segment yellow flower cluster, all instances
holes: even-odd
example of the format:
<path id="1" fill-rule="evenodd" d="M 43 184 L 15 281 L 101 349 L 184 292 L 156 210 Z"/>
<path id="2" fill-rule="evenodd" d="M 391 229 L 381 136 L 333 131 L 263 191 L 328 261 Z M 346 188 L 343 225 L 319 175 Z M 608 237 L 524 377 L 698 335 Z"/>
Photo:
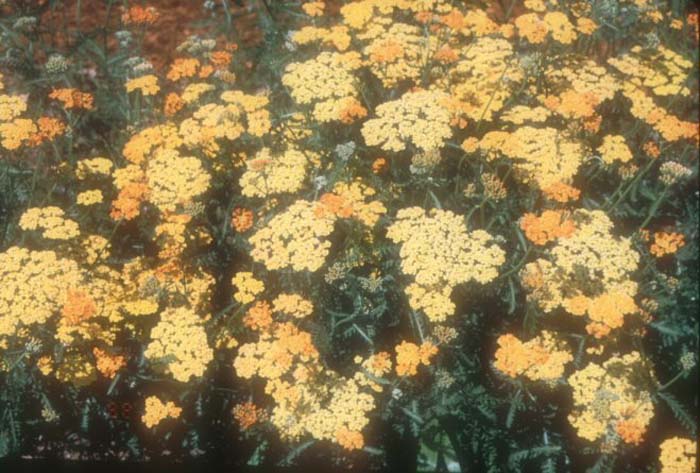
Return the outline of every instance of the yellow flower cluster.
<path id="1" fill-rule="evenodd" d="M 146 173 L 148 186 L 150 191 L 149 200 L 163 212 L 174 211 L 178 206 L 183 206 L 190 203 L 196 198 L 208 190 L 210 177 L 203 167 L 199 159 L 192 157 L 183 157 L 175 150 L 161 150 L 155 154 L 154 158 L 148 161 L 148 165 Z"/>
<path id="2" fill-rule="evenodd" d="M 626 443 L 635 445 L 640 443 L 654 414 L 654 407 L 649 393 L 633 383 L 635 375 L 643 369 L 641 358 L 638 352 L 633 352 L 623 356 L 613 356 L 602 364 L 590 363 L 584 368 L 576 372 L 567 379 L 573 391 L 574 410 L 568 419 L 580 437 L 593 442 L 601 440 L 607 436 L 616 435 Z"/>
<path id="3" fill-rule="evenodd" d="M 273 195 L 287 193 L 295 193 L 302 188 L 306 175 L 306 169 L 309 163 L 309 159 L 302 151 L 292 148 L 287 149 L 281 154 L 273 156 L 272 151 L 268 148 L 262 148 L 254 158 L 246 162 L 246 170 L 241 177 L 239 182 L 244 196 L 265 198 Z"/>
<path id="4" fill-rule="evenodd" d="M 612 223 L 603 211 L 576 210 L 571 217 L 577 229 L 572 236 L 557 241 L 546 257 L 527 264 L 521 274 L 522 282 L 530 292 L 529 296 L 546 313 L 562 306 L 568 313 L 578 316 L 587 315 L 590 321 L 586 329 L 598 338 L 608 334 L 611 330 L 623 326 L 624 316 L 637 311 L 633 298 L 636 294 L 637 286 L 629 277 L 636 269 L 640 258 L 629 239 L 617 237 L 612 234 Z"/>
<path id="5" fill-rule="evenodd" d="M 191 116 L 183 120 L 179 126 L 179 133 L 187 146 L 193 149 L 201 149 L 209 156 L 214 157 L 220 148 L 216 141 L 220 139 L 234 140 L 238 138 L 245 132 L 257 137 L 263 137 L 271 128 L 269 113 L 266 107 L 269 102 L 267 97 L 248 95 L 236 90 L 230 90 L 222 93 L 220 97 L 223 104 L 215 103 L 209 103 L 201 106 L 193 112 Z"/>
<path id="6" fill-rule="evenodd" d="M 569 139 L 558 130 L 550 127 L 538 128 L 527 126 L 518 127 L 514 132 L 498 131 L 493 131 L 486 134 L 480 141 L 478 145 L 480 149 L 486 152 L 489 159 L 502 155 L 512 159 L 514 167 L 523 182 L 532 184 L 542 188 L 546 188 L 556 183 L 569 182 L 576 173 L 584 157 L 584 151 L 581 145 Z"/>
<path id="7" fill-rule="evenodd" d="M 308 316 L 312 313 L 314 308 L 312 302 L 304 298 L 297 294 L 283 294 L 278 295 L 273 301 L 273 308 L 274 312 L 290 315 L 296 318 L 303 318 Z"/>
<path id="8" fill-rule="evenodd" d="M 18 117 L 27 110 L 27 105 L 26 100 L 21 97 L 0 94 L 0 145 L 6 149 L 11 151 L 17 149 L 25 143 L 29 142 L 36 134 L 38 130 L 36 124 L 30 119 Z"/>
<path id="9" fill-rule="evenodd" d="M 253 301 L 257 295 L 264 291 L 265 287 L 263 282 L 257 279 L 255 279 L 252 272 L 237 272 L 231 280 L 233 286 L 235 286 L 237 290 L 233 296 L 236 301 L 242 304 L 247 304 Z"/>
<path id="10" fill-rule="evenodd" d="M 154 75 L 151 74 L 128 80 L 125 85 L 127 93 L 130 93 L 136 90 L 139 90 L 143 96 L 151 96 L 155 95 L 159 92 L 160 88 L 158 84 L 158 78 Z"/>
<path id="11" fill-rule="evenodd" d="M 402 272 L 413 277 L 415 282 L 406 288 L 411 307 L 415 310 L 423 310 L 431 321 L 438 322 L 443 320 L 454 312 L 456 305 L 449 299 L 454 286 L 471 281 L 476 281 L 482 284 L 492 281 L 498 274 L 498 267 L 505 262 L 505 252 L 495 244 L 491 235 L 481 229 L 468 233 L 462 216 L 443 210 L 434 209 L 428 212 L 418 207 L 412 207 L 399 210 L 395 222 L 387 229 L 387 237 L 401 246 L 400 252 Z"/>
<path id="12" fill-rule="evenodd" d="M 450 127 L 451 117 L 449 110 L 441 104 L 446 102 L 447 96 L 440 92 L 423 90 L 404 94 L 400 99 L 384 103 L 376 107 L 376 118 L 365 121 L 362 127 L 362 134 L 368 146 L 380 146 L 383 150 L 399 152 L 404 150 L 411 143 L 421 150 L 426 151 L 441 148 L 446 140 L 452 136 L 452 131 Z"/>
<path id="13" fill-rule="evenodd" d="M 189 382 L 192 377 L 202 377 L 209 362 L 213 359 L 213 350 L 208 346 L 207 336 L 200 317 L 191 310 L 183 307 L 174 309 L 169 308 L 162 312 L 158 324 L 152 329 L 150 334 L 151 342 L 145 350 L 144 355 L 153 361 L 166 363 L 166 370 L 177 380 L 181 382 Z"/>
<path id="14" fill-rule="evenodd" d="M 494 364 L 495 368 L 510 377 L 515 378 L 521 375 L 530 380 L 552 382 L 563 377 L 566 364 L 574 360 L 568 348 L 550 332 L 542 331 L 540 335 L 524 343 L 511 334 L 506 334 L 499 337 L 497 341 L 499 347 L 496 352 Z"/>
<path id="15" fill-rule="evenodd" d="M 378 77 L 386 88 L 395 87 L 399 81 L 416 81 L 420 78 L 421 67 L 426 61 L 431 41 L 423 35 L 422 29 L 416 26 L 398 22 L 392 22 L 387 25 L 376 24 L 369 28 L 367 32 L 359 38 L 372 38 L 362 52 L 373 74 Z"/>
<path id="16" fill-rule="evenodd" d="M 25 100 L 18 96 L 13 96 L 2 94 L 0 97 L 0 122 L 8 122 L 18 117 L 27 110 L 27 104 Z"/>
<path id="17" fill-rule="evenodd" d="M 685 96 L 690 96 L 690 90 L 686 84 L 686 80 L 693 67 L 693 63 L 679 54 L 659 44 L 655 49 L 646 50 L 639 46 L 633 47 L 627 54 L 609 58 L 607 62 L 623 74 L 629 81 L 635 85 L 648 88 L 657 96 L 672 96 L 678 94 Z"/>
<path id="18" fill-rule="evenodd" d="M 696 471 L 697 463 L 697 443 L 695 440 L 676 437 L 672 437 L 661 443 L 659 460 L 661 464 L 661 469 L 660 473 L 692 473 Z"/>
<path id="19" fill-rule="evenodd" d="M 19 225 L 21 229 L 28 231 L 40 230 L 43 238 L 58 240 L 69 240 L 77 237 L 80 233 L 78 225 L 75 221 L 65 217 L 65 213 L 62 209 L 52 206 L 47 207 L 37 207 L 31 208 L 25 211 L 20 218 Z"/>
<path id="20" fill-rule="evenodd" d="M 173 124 L 167 123 L 146 128 L 133 135 L 125 145 L 123 149 L 123 156 L 131 163 L 136 164 L 140 164 L 146 161 L 155 152 L 162 149 L 175 149 L 182 145 L 183 141 L 178 134 L 178 128 Z"/>
<path id="21" fill-rule="evenodd" d="M 358 220 L 369 227 L 373 227 L 381 216 L 386 213 L 386 208 L 380 201 L 376 200 L 366 201 L 377 193 L 375 190 L 368 186 L 359 179 L 349 183 L 345 182 L 337 182 L 333 189 L 333 193 L 328 193 L 321 196 L 319 203 L 315 210 L 316 216 L 334 215 L 341 218 L 353 218 Z"/>
<path id="22" fill-rule="evenodd" d="M 250 378 L 256 375 L 266 380 L 265 391 L 275 402 L 270 420 L 283 438 L 295 440 L 307 433 L 316 439 L 333 441 L 348 449 L 361 448 L 364 444 L 361 431 L 368 423 L 367 414 L 374 409 L 375 401 L 372 395 L 364 392 L 356 379 L 343 378 L 321 368 L 318 362 L 319 355 L 311 340 L 310 333 L 301 331 L 290 323 L 273 324 L 268 331 L 263 332 L 257 342 L 242 345 L 234 362 L 234 367 L 239 377 Z"/>
<path id="23" fill-rule="evenodd" d="M 0 338 L 15 334 L 20 328 L 45 323 L 61 308 L 69 288 L 81 286 L 83 275 L 75 261 L 59 257 L 52 251 L 32 251 L 18 247 L 12 247 L 0 254 L 0 278 L 2 282 L 0 289 Z"/>
<path id="24" fill-rule="evenodd" d="M 361 66 L 360 58 L 358 53 L 337 53 L 323 52 L 311 60 L 301 63 L 292 63 L 288 65 L 282 78 L 282 83 L 290 89 L 290 93 L 295 102 L 302 105 L 313 105 L 313 114 L 316 120 L 323 123 L 343 119 L 342 112 L 357 101 L 357 93 L 353 71 Z"/>
<path id="25" fill-rule="evenodd" d="M 348 28 L 342 25 L 339 25 L 328 28 L 324 28 L 312 26 L 304 26 L 301 30 L 293 32 L 290 39 L 295 43 L 301 45 L 305 45 L 318 42 L 332 46 L 337 50 L 341 52 L 346 50 L 350 45 L 351 39 Z"/>
<path id="26" fill-rule="evenodd" d="M 113 167 L 113 163 L 109 159 L 102 157 L 97 157 L 93 158 L 83 159 L 77 162 L 76 177 L 81 180 L 86 180 L 90 175 L 103 176 L 109 176 Z"/>
<path id="27" fill-rule="evenodd" d="M 145 410 L 141 419 L 145 426 L 149 428 L 154 427 L 167 418 L 172 418 L 176 419 L 180 416 L 182 409 L 178 407 L 171 401 L 164 403 L 156 396 L 149 396 L 145 401 Z"/>
<path id="28" fill-rule="evenodd" d="M 332 244 L 324 238 L 330 235 L 333 230 L 335 218 L 328 216 L 319 217 L 314 213 L 315 204 L 304 200 L 298 200 L 285 210 L 272 218 L 266 225 L 251 236 L 249 240 L 253 247 L 250 254 L 253 259 L 262 263 L 270 270 L 277 270 L 285 268 L 290 268 L 295 271 L 317 271 L 323 264 Z"/>
<path id="29" fill-rule="evenodd" d="M 505 39 L 497 37 L 479 37 L 461 51 L 461 58 L 449 71 L 446 84 L 437 83 L 457 102 L 452 103 L 453 112 L 475 121 L 492 121 L 495 113 L 502 109 L 523 76 L 519 66 L 511 43 Z"/>
<path id="30" fill-rule="evenodd" d="M 95 190 L 90 190 L 79 193 L 76 198 L 76 203 L 79 205 L 88 206 L 96 204 L 103 202 L 103 198 L 102 191 L 98 189 L 93 189 Z"/>
<path id="31" fill-rule="evenodd" d="M 552 39 L 562 44 L 571 44 L 577 37 L 576 29 L 565 14 L 561 12 L 548 12 L 542 17 L 535 13 L 526 13 L 516 18 L 515 23 L 519 36 L 526 39 L 529 43 L 538 44 L 544 42 L 548 34 L 551 34 Z"/>
<path id="32" fill-rule="evenodd" d="M 631 160 L 633 156 L 623 136 L 617 135 L 606 135 L 603 139 L 603 144 L 597 149 L 606 164 L 612 164 L 617 161 L 621 163 L 625 163 Z"/>

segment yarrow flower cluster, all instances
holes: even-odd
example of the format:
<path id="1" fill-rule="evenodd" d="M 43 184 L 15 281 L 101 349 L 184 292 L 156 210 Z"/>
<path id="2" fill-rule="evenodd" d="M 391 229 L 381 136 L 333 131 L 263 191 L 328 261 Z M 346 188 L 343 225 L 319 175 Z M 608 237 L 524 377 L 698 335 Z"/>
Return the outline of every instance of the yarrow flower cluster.
<path id="1" fill-rule="evenodd" d="M 266 225 L 251 236 L 249 240 L 253 247 L 250 254 L 255 260 L 263 263 L 270 270 L 290 268 L 296 271 L 316 271 L 323 265 L 331 244 L 325 237 L 329 236 L 333 230 L 334 218 L 329 216 L 318 217 L 314 211 L 314 206 L 310 201 L 298 200 L 281 213 L 272 218 Z"/>
<path id="2" fill-rule="evenodd" d="M 522 376 L 532 381 L 540 381 L 551 382 L 563 377 L 566 364 L 574 360 L 568 348 L 560 341 L 556 340 L 554 334 L 543 330 L 540 335 L 526 342 L 522 342 L 512 334 L 506 334 L 499 337 L 497 341 L 499 347 L 496 351 L 494 365 L 499 371 L 512 378 Z"/>
<path id="3" fill-rule="evenodd" d="M 613 329 L 622 327 L 625 315 L 637 312 L 637 307 L 633 299 L 637 291 L 637 284 L 630 279 L 639 262 L 639 254 L 633 249 L 630 239 L 616 237 L 611 233 L 613 225 L 609 218 L 601 211 L 576 210 L 571 217 L 576 230 L 566 238 L 560 238 L 549 252 L 549 256 L 527 264 L 521 274 L 523 283 L 530 293 L 529 297 L 543 310 L 548 313 L 561 306 L 569 313 L 576 316 L 586 316 L 588 320 L 587 330 L 597 338 L 608 335 Z"/>
<path id="4" fill-rule="evenodd" d="M 171 400 L 165 403 L 155 396 L 149 396 L 145 401 L 145 410 L 141 419 L 146 427 L 151 428 L 159 424 L 164 420 L 168 418 L 178 418 L 182 412 L 182 408 L 178 407 Z"/>
<path id="5" fill-rule="evenodd" d="M 463 218 L 449 211 L 434 209 L 428 212 L 418 206 L 399 210 L 395 223 L 388 228 L 387 237 L 401 246 L 400 252 L 402 272 L 414 277 L 414 282 L 406 288 L 411 307 L 415 310 L 423 310 L 430 320 L 437 322 L 444 320 L 455 311 L 455 306 L 450 297 L 453 288 L 459 284 L 474 281 L 484 284 L 496 278 L 499 267 L 505 262 L 505 253 L 495 243 L 491 236 L 483 230 L 467 231 Z"/>
<path id="6" fill-rule="evenodd" d="M 169 308 L 161 313 L 159 322 L 151 331 L 150 335 L 151 341 L 143 354 L 152 361 L 165 363 L 166 369 L 177 381 L 188 382 L 193 378 L 201 377 L 209 363 L 213 358 L 213 352 L 208 343 L 206 334 L 200 316 L 188 309 L 184 308 L 173 309 Z"/>
<path id="7" fill-rule="evenodd" d="M 650 394 L 633 383 L 634 376 L 641 368 L 641 359 L 638 351 L 626 355 L 612 357 L 602 364 L 590 363 L 584 368 L 571 375 L 568 380 L 573 390 L 574 412 L 569 416 L 569 420 L 581 438 L 594 442 L 602 440 L 608 435 L 616 435 L 624 442 L 630 444 L 640 444 L 654 413 L 654 408 Z"/>
<path id="8" fill-rule="evenodd" d="M 366 120 L 361 130 L 368 146 L 378 146 L 387 151 L 399 152 L 405 150 L 408 144 L 412 144 L 424 151 L 438 149 L 444 146 L 444 141 L 452 136 L 450 125 L 451 118 L 449 110 L 440 102 L 446 102 L 446 95 L 439 92 L 427 91 L 408 92 L 398 100 L 389 102 L 379 105 L 376 109 L 377 118 Z"/>

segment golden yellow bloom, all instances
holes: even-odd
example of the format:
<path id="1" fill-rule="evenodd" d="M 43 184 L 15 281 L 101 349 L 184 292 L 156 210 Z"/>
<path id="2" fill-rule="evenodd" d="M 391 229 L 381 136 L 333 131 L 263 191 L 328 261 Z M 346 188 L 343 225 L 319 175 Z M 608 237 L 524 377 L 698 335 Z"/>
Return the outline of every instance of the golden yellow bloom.
<path id="1" fill-rule="evenodd" d="M 77 195 L 76 202 L 79 205 L 87 206 L 97 204 L 103 202 L 103 197 L 102 193 L 99 189 L 95 189 L 82 192 Z"/>
<path id="2" fill-rule="evenodd" d="M 255 300 L 255 296 L 256 296 L 264 291 L 265 287 L 262 281 L 255 279 L 252 272 L 237 272 L 231 280 L 232 285 L 237 289 L 233 296 L 236 301 L 242 304 L 247 304 Z"/>
<path id="3" fill-rule="evenodd" d="M 325 4 L 323 1 L 308 1 L 310 2 L 305 2 L 302 6 L 303 11 L 310 16 L 314 17 L 323 15 Z"/>
<path id="4" fill-rule="evenodd" d="M 649 393 L 633 383 L 639 370 L 643 370 L 639 353 L 633 352 L 627 355 L 612 357 L 601 365 L 590 363 L 567 379 L 573 391 L 574 409 L 569 416 L 569 420 L 581 438 L 595 442 L 603 439 L 610 430 L 615 431 L 625 443 L 639 444 L 654 413 L 654 407 Z"/>
<path id="5" fill-rule="evenodd" d="M 19 96 L 13 96 L 0 94 L 0 122 L 6 122 L 11 121 L 20 116 L 27 108 L 27 104 L 25 99 Z"/>
<path id="6" fill-rule="evenodd" d="M 156 396 L 149 396 L 145 401 L 145 411 L 141 419 L 148 429 L 154 427 L 167 418 L 172 418 L 176 419 L 180 416 L 182 409 L 178 407 L 171 401 L 164 403 Z"/>
<path id="7" fill-rule="evenodd" d="M 42 237 L 49 239 L 62 240 L 68 240 L 74 238 L 80 234 L 78 224 L 74 221 L 65 217 L 65 213 L 61 208 L 50 206 L 41 208 L 37 207 L 31 208 L 25 211 L 20 218 L 19 225 L 23 230 L 40 230 Z"/>
<path id="8" fill-rule="evenodd" d="M 31 119 L 17 118 L 7 122 L 0 122 L 0 144 L 8 150 L 16 150 L 26 142 L 30 142 L 37 133 L 37 127 Z"/>
<path id="9" fill-rule="evenodd" d="M 204 170 L 200 160 L 194 157 L 183 157 L 175 150 L 161 150 L 155 154 L 155 158 L 148 162 L 146 174 L 149 191 L 148 199 L 162 211 L 173 211 L 179 206 L 188 204 L 208 190 L 210 178 L 209 174 Z"/>
<path id="10" fill-rule="evenodd" d="M 266 225 L 248 239 L 253 246 L 250 254 L 254 260 L 261 262 L 270 270 L 290 268 L 296 271 L 308 270 L 314 272 L 322 266 L 328 253 L 331 243 L 325 239 L 333 230 L 334 219 L 330 216 L 319 217 L 314 214 L 314 203 L 302 200 L 298 200 L 285 210 L 271 219 Z"/>
<path id="11" fill-rule="evenodd" d="M 178 381 L 186 383 L 194 377 L 201 377 L 209 363 L 213 358 L 213 350 L 208 346 L 207 335 L 202 324 L 202 319 L 190 309 L 182 307 L 177 309 L 169 308 L 161 313 L 159 322 L 151 331 L 150 335 L 151 341 L 144 353 L 145 357 L 153 361 L 165 364 L 166 370 Z"/>
<path id="12" fill-rule="evenodd" d="M 604 162 L 608 164 L 611 164 L 617 161 L 625 163 L 631 160 L 633 156 L 623 137 L 619 135 L 606 135 L 603 139 L 603 143 L 598 149 Z"/>
<path id="13" fill-rule="evenodd" d="M 322 52 L 317 57 L 302 63 L 292 63 L 287 66 L 281 82 L 290 89 L 290 93 L 295 102 L 302 105 L 313 105 L 313 116 L 320 122 L 326 122 L 343 119 L 349 107 L 356 102 L 357 93 L 352 72 L 361 65 L 359 54 L 353 53 L 342 54 L 338 53 Z"/>
<path id="14" fill-rule="evenodd" d="M 696 440 L 676 437 L 672 437 L 661 443 L 659 460 L 661 464 L 661 473 L 694 473 L 697 465 L 697 444 Z"/>
<path id="15" fill-rule="evenodd" d="M 158 93 L 160 89 L 157 78 L 155 75 L 151 74 L 128 80 L 125 85 L 127 93 L 130 93 L 136 90 L 139 90 L 143 96 L 152 96 Z"/>
<path id="16" fill-rule="evenodd" d="M 297 294 L 279 294 L 273 301 L 273 308 L 274 312 L 287 314 L 297 318 L 303 318 L 308 316 L 312 313 L 314 308 L 311 302 Z"/>
<path id="17" fill-rule="evenodd" d="M 87 179 L 90 175 L 105 176 L 111 175 L 110 174 L 114 164 L 108 158 L 99 157 L 89 158 L 78 161 L 76 172 L 76 177 L 81 180 Z"/>
<path id="18" fill-rule="evenodd" d="M 450 128 L 451 116 L 447 108 L 440 103 L 446 101 L 446 95 L 440 92 L 426 91 L 418 91 L 404 94 L 400 99 L 384 103 L 376 107 L 376 113 L 377 117 L 366 121 L 362 128 L 362 134 L 368 146 L 380 146 L 383 150 L 399 152 L 405 150 L 409 143 L 424 151 L 438 149 L 444 146 L 444 142 L 453 135 Z"/>
<path id="19" fill-rule="evenodd" d="M 512 159 L 520 179 L 524 182 L 533 184 L 541 188 L 546 188 L 559 182 L 569 182 L 576 173 L 584 158 L 584 150 L 581 145 L 571 140 L 558 130 L 550 127 L 538 128 L 527 126 L 521 126 L 511 133 L 503 131 L 495 131 L 487 133 L 479 142 L 479 148 L 487 153 L 489 160 L 501 155 Z"/>
<path id="20" fill-rule="evenodd" d="M 418 207 L 412 207 L 398 210 L 395 223 L 387 229 L 387 238 L 401 245 L 401 268 L 404 273 L 414 276 L 415 282 L 406 289 L 411 307 L 415 310 L 423 310 L 431 321 L 438 322 L 443 320 L 454 312 L 455 307 L 450 298 L 451 291 L 457 285 L 471 281 L 475 281 L 484 284 L 494 279 L 498 274 L 498 267 L 505 262 L 505 252 L 497 246 L 489 234 L 483 230 L 467 231 L 462 217 L 449 211 L 434 209 L 428 212 Z"/>
<path id="21" fill-rule="evenodd" d="M 628 238 L 622 238 L 612 235 L 612 221 L 601 211 L 577 210 L 570 216 L 577 230 L 570 237 L 558 239 L 546 256 L 526 265 L 521 275 L 524 284 L 530 293 L 529 297 L 545 312 L 550 312 L 560 306 L 570 309 L 572 314 L 580 316 L 588 312 L 585 301 L 606 295 L 600 302 L 612 301 L 616 308 L 608 313 L 602 313 L 593 308 L 594 316 L 588 313 L 591 320 L 588 329 L 600 336 L 621 325 L 623 315 L 635 311 L 632 299 L 637 292 L 637 285 L 630 278 L 638 265 L 639 257 Z"/>
<path id="22" fill-rule="evenodd" d="M 246 162 L 247 168 L 239 180 L 243 196 L 264 198 L 273 195 L 287 193 L 294 193 L 300 190 L 306 177 L 306 170 L 309 164 L 309 159 L 302 151 L 292 148 L 286 149 L 282 154 L 274 155 L 269 148 L 262 148 L 254 158 Z"/>
<path id="23" fill-rule="evenodd" d="M 2 283 L 0 290 L 0 337 L 11 335 L 20 328 L 44 323 L 62 308 L 67 290 L 71 287 L 79 287 L 82 283 L 83 275 L 76 263 L 70 259 L 59 258 L 53 251 L 32 251 L 17 247 L 12 247 L 0 254 L 0 276 Z"/>

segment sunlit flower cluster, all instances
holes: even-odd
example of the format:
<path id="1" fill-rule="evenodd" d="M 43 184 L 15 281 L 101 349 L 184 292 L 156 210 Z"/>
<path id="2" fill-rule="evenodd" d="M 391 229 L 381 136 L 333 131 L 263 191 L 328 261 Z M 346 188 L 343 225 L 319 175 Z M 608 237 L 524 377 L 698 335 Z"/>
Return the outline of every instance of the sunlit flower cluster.
<path id="1" fill-rule="evenodd" d="M 173 309 L 169 308 L 162 312 L 158 324 L 151 330 L 150 337 L 151 341 L 144 352 L 145 356 L 156 363 L 163 362 L 167 371 L 177 380 L 181 382 L 188 382 L 193 378 L 201 377 L 213 356 L 213 352 L 208 343 L 206 334 L 200 316 L 188 309 L 184 308 Z"/>
<path id="2" fill-rule="evenodd" d="M 155 396 L 149 396 L 145 401 L 145 409 L 141 419 L 146 427 L 151 428 L 156 426 L 164 420 L 168 418 L 178 418 L 182 412 L 182 408 L 178 407 L 171 400 L 165 403 Z"/>
<path id="3" fill-rule="evenodd" d="M 417 207 L 399 210 L 396 216 L 396 221 L 388 228 L 387 237 L 401 246 L 400 250 L 401 266 L 403 273 L 414 277 L 414 282 L 405 289 L 412 309 L 424 311 L 430 320 L 438 322 L 453 314 L 455 306 L 450 297 L 454 287 L 463 283 L 474 281 L 484 284 L 496 278 L 499 268 L 505 260 L 505 253 L 495 243 L 490 235 L 483 230 L 467 231 L 463 218 L 449 211 L 433 209 L 429 212 Z"/>
<path id="4" fill-rule="evenodd" d="M 494 367 L 511 378 L 522 376 L 532 381 L 554 381 L 563 377 L 566 365 L 574 359 L 568 348 L 551 333 L 544 330 L 540 335 L 526 342 L 522 342 L 512 334 L 506 334 L 499 337 L 497 341 L 499 347 L 495 353 L 495 358 Z"/>
<path id="5" fill-rule="evenodd" d="M 569 416 L 569 420 L 581 438 L 594 442 L 603 440 L 606 436 L 617 435 L 624 443 L 638 445 L 643 439 L 649 423 L 654 415 L 654 409 L 650 393 L 634 383 L 635 374 L 642 370 L 639 352 L 633 352 L 626 355 L 612 357 L 602 364 L 590 363 L 570 376 L 567 380 L 573 389 L 574 412 Z"/>
<path id="6" fill-rule="evenodd" d="M 333 230 L 334 218 L 327 216 L 318 217 L 314 211 L 314 205 L 308 201 L 298 200 L 282 212 L 273 217 L 266 225 L 251 236 L 249 240 L 253 247 L 250 254 L 252 258 L 263 263 L 270 270 L 290 268 L 296 271 L 316 271 L 323 265 L 331 244 L 326 238 Z"/>

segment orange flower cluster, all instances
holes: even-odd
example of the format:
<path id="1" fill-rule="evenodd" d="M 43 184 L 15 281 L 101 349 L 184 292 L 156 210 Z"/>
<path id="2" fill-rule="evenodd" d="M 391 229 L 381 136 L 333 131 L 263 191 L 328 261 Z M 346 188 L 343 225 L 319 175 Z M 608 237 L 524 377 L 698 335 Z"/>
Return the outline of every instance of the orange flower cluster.
<path id="1" fill-rule="evenodd" d="M 658 258 L 660 258 L 666 255 L 675 253 L 686 244 L 683 234 L 670 232 L 656 232 L 654 235 L 654 242 L 650 247 L 650 252 Z"/>
<path id="2" fill-rule="evenodd" d="M 273 323 L 271 305 L 264 301 L 258 301 L 247 312 L 243 320 L 243 324 L 247 327 L 254 330 L 267 330 Z"/>
<path id="3" fill-rule="evenodd" d="M 254 220 L 254 216 L 252 211 L 248 209 L 238 207 L 233 210 L 231 221 L 231 225 L 237 232 L 242 233 L 248 230 L 253 226 Z"/>
<path id="4" fill-rule="evenodd" d="M 428 366 L 432 357 L 437 354 L 438 350 L 436 346 L 429 342 L 423 342 L 420 346 L 410 342 L 402 341 L 403 342 L 395 347 L 396 353 L 396 371 L 399 376 L 412 376 L 417 374 L 417 369 L 420 364 Z"/>
<path id="5" fill-rule="evenodd" d="M 93 316 L 97 312 L 95 302 L 89 294 L 87 290 L 79 289 L 73 289 L 68 291 L 66 300 L 61 313 L 63 320 L 67 325 L 77 325 Z"/>
<path id="6" fill-rule="evenodd" d="M 232 412 L 234 419 L 239 423 L 241 430 L 247 430 L 258 422 L 261 418 L 263 413 L 262 409 L 260 409 L 252 402 L 238 403 L 233 409 Z"/>
<path id="7" fill-rule="evenodd" d="M 551 185 L 542 190 L 542 191 L 546 198 L 561 203 L 565 203 L 576 200 L 580 197 L 581 191 L 578 189 L 564 183 L 559 182 Z"/>
<path id="8" fill-rule="evenodd" d="M 564 308 L 570 313 L 577 316 L 584 316 L 587 312 L 588 318 L 592 321 L 586 325 L 587 332 L 597 338 L 601 338 L 607 335 L 614 329 L 621 327 L 624 323 L 624 316 L 630 314 L 637 312 L 639 310 L 633 298 L 621 291 L 611 291 L 603 294 L 594 298 L 589 298 L 582 295 L 575 296 L 564 301 Z"/>
<path id="9" fill-rule="evenodd" d="M 352 216 L 354 211 L 351 202 L 350 202 L 342 196 L 334 193 L 324 193 L 320 198 L 314 210 L 315 217 L 322 218 L 331 215 L 343 218 L 348 218 Z"/>
<path id="10" fill-rule="evenodd" d="M 123 356 L 111 355 L 105 351 L 95 347 L 93 349 L 93 354 L 96 359 L 96 368 L 102 375 L 109 379 L 113 379 L 117 372 L 127 363 Z"/>
<path id="11" fill-rule="evenodd" d="M 511 378 L 524 376 L 533 381 L 552 381 L 562 377 L 564 373 L 565 365 L 573 360 L 571 353 L 549 332 L 543 331 L 541 335 L 527 342 L 522 342 L 512 334 L 507 334 L 500 336 L 497 342 L 499 347 L 495 354 L 494 367 Z"/>
<path id="12" fill-rule="evenodd" d="M 539 218 L 531 213 L 525 214 L 521 220 L 520 225 L 526 236 L 532 242 L 537 245 L 542 245 L 560 238 L 565 238 L 570 236 L 575 232 L 576 228 L 573 220 L 567 217 L 563 211 L 551 210 L 545 210 Z"/>
<path id="13" fill-rule="evenodd" d="M 66 128 L 65 124 L 61 121 L 52 117 L 40 117 L 36 123 L 38 130 L 30 139 L 30 144 L 36 146 L 40 144 L 44 141 L 49 141 L 53 139 L 57 136 L 61 135 L 65 132 Z"/>
<path id="14" fill-rule="evenodd" d="M 148 194 L 149 189 L 146 184 L 138 182 L 134 182 L 128 184 L 120 191 L 116 200 L 112 204 L 112 209 L 110 213 L 110 217 L 115 220 L 123 219 L 128 220 L 135 219 L 140 213 L 140 204 L 145 201 Z"/>
<path id="15" fill-rule="evenodd" d="M 82 109 L 89 110 L 93 108 L 93 98 L 92 94 L 86 92 L 82 92 L 74 88 L 62 88 L 53 90 L 49 95 L 49 98 L 57 100 L 63 103 L 65 109 Z"/>
<path id="16" fill-rule="evenodd" d="M 158 19 L 160 15 L 158 11 L 153 7 L 144 7 L 137 5 L 131 7 L 123 13 L 121 19 L 124 24 L 129 25 L 145 26 L 154 24 Z"/>

